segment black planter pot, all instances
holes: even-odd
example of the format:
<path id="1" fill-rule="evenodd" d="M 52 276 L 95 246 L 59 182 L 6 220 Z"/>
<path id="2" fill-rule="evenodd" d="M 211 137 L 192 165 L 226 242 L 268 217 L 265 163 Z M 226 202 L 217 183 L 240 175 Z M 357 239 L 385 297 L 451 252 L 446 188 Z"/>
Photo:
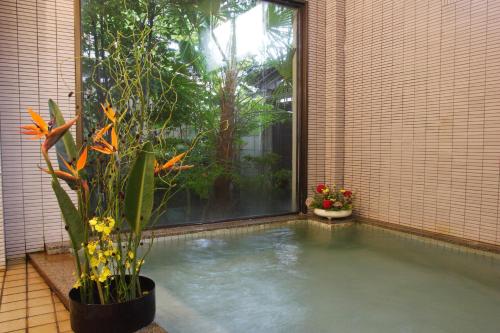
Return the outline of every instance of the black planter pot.
<path id="1" fill-rule="evenodd" d="M 70 306 L 70 315 L 71 327 L 75 333 L 132 333 L 148 325 L 153 322 L 155 315 L 155 285 L 153 281 L 146 277 L 140 276 L 139 279 L 142 291 L 148 291 L 147 294 L 133 300 L 121 303 L 101 305 L 99 304 L 83 304 L 80 300 L 80 293 L 78 289 L 73 289 L 69 292 Z"/>

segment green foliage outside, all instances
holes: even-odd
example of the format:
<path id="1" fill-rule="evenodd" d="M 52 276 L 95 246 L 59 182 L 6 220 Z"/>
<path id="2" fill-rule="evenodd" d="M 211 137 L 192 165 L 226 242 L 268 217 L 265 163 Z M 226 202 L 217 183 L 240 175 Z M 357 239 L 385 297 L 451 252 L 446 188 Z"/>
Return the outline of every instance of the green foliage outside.
<path id="1" fill-rule="evenodd" d="M 173 197 L 171 205 L 183 207 L 182 223 L 200 219 L 217 219 L 236 214 L 247 199 L 259 193 L 263 202 L 273 207 L 273 200 L 290 201 L 292 174 L 290 150 L 275 152 L 276 148 L 271 138 L 268 149 L 245 155 L 248 138 L 280 135 L 279 128 L 290 137 L 287 144 L 291 146 L 293 73 L 295 10 L 279 5 L 245 0 L 82 0 L 82 58 L 84 90 L 85 137 L 89 139 L 106 122 L 99 103 L 109 102 L 127 122 L 143 124 L 144 128 L 133 130 L 154 143 L 156 159 L 167 160 L 177 153 L 189 151 L 185 163 L 197 166 L 188 172 L 179 174 L 175 184 L 183 184 L 175 192 L 164 194 Z M 244 40 L 238 39 L 238 17 L 255 9 L 261 10 L 260 18 L 265 22 L 265 47 L 256 54 L 244 56 L 238 55 L 238 48 Z M 106 177 L 96 162 L 92 177 L 95 187 L 100 184 L 99 177 Z M 216 66 L 207 54 L 207 44 L 212 46 L 212 55 L 221 60 Z M 230 32 L 222 37 L 219 31 L 223 25 Z"/>

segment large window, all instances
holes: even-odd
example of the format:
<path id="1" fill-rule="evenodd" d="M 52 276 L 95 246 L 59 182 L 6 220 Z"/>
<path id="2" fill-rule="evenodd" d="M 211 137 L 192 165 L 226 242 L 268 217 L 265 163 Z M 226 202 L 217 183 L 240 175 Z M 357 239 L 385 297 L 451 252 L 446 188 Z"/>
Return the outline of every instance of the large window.
<path id="1" fill-rule="evenodd" d="M 183 165 L 194 165 L 194 168 L 181 172 L 176 179 L 177 186 L 159 223 L 165 225 L 205 222 L 298 212 L 298 165 L 298 65 L 298 9 L 281 2 L 242 0 L 81 0 L 81 47 L 84 121 L 83 138 L 89 138 L 105 119 L 99 103 L 111 102 L 121 115 L 140 107 L 139 113 L 149 120 L 149 127 L 144 129 L 154 133 L 155 140 L 179 152 L 189 152 Z M 134 93 L 134 89 L 140 89 L 140 94 Z M 165 152 L 156 151 L 159 157 Z"/>

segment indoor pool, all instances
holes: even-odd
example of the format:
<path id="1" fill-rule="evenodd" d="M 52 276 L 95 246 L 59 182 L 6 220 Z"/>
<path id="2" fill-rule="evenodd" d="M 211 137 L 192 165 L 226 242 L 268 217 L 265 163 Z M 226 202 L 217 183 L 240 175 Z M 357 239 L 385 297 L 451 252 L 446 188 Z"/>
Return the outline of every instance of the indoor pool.
<path id="1" fill-rule="evenodd" d="M 301 222 L 296 222 L 255 231 L 232 231 L 227 234 L 171 240 L 157 241 L 153 248 L 145 274 L 154 278 L 157 284 L 157 322 L 171 333 L 247 333 L 371 332 L 500 332 L 500 259 L 491 255 L 481 255 L 428 240 L 415 239 L 382 229 L 358 225 L 331 230 Z"/>

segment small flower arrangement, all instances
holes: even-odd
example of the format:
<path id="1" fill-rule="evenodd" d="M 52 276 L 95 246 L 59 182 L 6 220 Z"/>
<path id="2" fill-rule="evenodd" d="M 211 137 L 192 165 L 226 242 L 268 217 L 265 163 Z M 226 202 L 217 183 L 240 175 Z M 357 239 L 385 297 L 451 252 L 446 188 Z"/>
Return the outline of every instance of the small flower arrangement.
<path id="1" fill-rule="evenodd" d="M 318 184 L 315 189 L 314 188 L 315 193 L 313 197 L 308 197 L 305 202 L 307 207 L 313 209 L 321 209 L 329 211 L 333 211 L 352 210 L 352 204 L 353 194 L 351 190 L 345 189 L 338 189 L 335 185 L 330 188 L 330 187 L 324 184 Z"/>
<path id="2" fill-rule="evenodd" d="M 108 104 L 102 106 L 102 110 L 108 123 L 98 130 L 78 149 L 69 129 L 77 122 L 79 115 L 66 123 L 57 104 L 49 99 L 49 108 L 53 119 L 48 123 L 37 113 L 30 109 L 28 111 L 33 123 L 22 126 L 22 133 L 34 139 L 42 139 L 41 153 L 46 163 L 46 168 L 40 167 L 41 171 L 50 174 L 52 187 L 60 207 L 66 230 L 68 232 L 75 260 L 76 280 L 73 288 L 79 290 L 81 304 L 106 304 L 121 303 L 137 299 L 149 292 L 141 289 L 140 274 L 150 247 L 140 252 L 139 247 L 143 245 L 143 231 L 154 223 L 154 217 L 159 217 L 168 200 L 168 194 L 158 200 L 158 206 L 153 208 L 156 190 L 174 188 L 176 174 L 181 171 L 191 169 L 193 165 L 182 165 L 187 152 L 177 154 L 163 162 L 157 162 L 156 157 L 157 153 L 150 137 L 130 134 L 131 130 L 137 130 L 134 123 L 120 115 Z M 88 157 L 91 152 L 96 155 L 93 162 L 98 163 L 103 172 L 103 177 L 95 176 L 92 180 L 86 170 Z M 54 147 L 57 153 L 59 170 L 51 160 L 49 150 Z M 66 182 L 70 189 L 75 192 L 76 200 L 72 200 L 66 189 L 62 185 L 62 181 Z M 100 198 L 97 202 L 95 209 L 91 210 L 92 193 Z"/>

